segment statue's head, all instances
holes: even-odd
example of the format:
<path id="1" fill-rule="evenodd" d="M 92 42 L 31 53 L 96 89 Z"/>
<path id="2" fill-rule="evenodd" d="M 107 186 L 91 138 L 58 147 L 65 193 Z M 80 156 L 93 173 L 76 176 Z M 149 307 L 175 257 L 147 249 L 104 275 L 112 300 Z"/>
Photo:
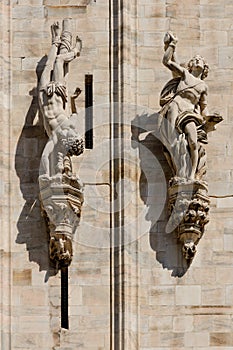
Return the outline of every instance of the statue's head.
<path id="1" fill-rule="evenodd" d="M 207 77 L 209 70 L 209 66 L 208 64 L 203 57 L 199 55 L 195 55 L 188 63 L 188 71 L 191 72 L 193 71 L 194 66 L 198 65 L 198 66 L 202 67 L 202 71 L 201 78 L 203 80 Z"/>

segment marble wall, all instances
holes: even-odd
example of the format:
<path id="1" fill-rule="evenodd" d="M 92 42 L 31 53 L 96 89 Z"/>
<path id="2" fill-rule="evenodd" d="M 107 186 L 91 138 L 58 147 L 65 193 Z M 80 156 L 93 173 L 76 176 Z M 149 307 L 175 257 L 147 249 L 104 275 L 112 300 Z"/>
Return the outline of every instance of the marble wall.
<path id="1" fill-rule="evenodd" d="M 128 349 L 152 350 L 161 349 L 233 349 L 232 324 L 233 283 L 232 278 L 233 250 L 233 181 L 232 142 L 233 120 L 233 35 L 232 20 L 233 6 L 230 0 L 193 0 L 189 1 L 165 0 L 110 1 L 102 0 L 59 1 L 51 0 L 2 0 L 0 7 L 0 45 L 1 73 L 0 87 L 1 129 L 0 153 L 1 233 L 1 295 L 1 349 L 59 349 L 63 350 L 80 349 Z M 85 74 L 93 74 L 94 109 L 94 147 L 75 159 L 75 167 L 85 186 L 85 199 L 80 224 L 75 236 L 73 261 L 69 269 L 69 330 L 60 329 L 60 276 L 50 264 L 48 256 L 48 235 L 40 210 L 38 179 L 41 156 L 47 139 L 38 110 L 37 81 L 51 44 L 50 24 L 71 16 L 74 36 L 78 34 L 84 43 L 81 57 L 71 63 L 68 90 L 71 95 L 77 86 L 83 90 L 77 102 L 78 111 L 77 124 L 81 133 L 85 131 Z M 209 110 L 222 113 L 224 120 L 210 136 L 207 148 L 209 193 L 211 197 L 210 222 L 198 247 L 198 251 L 190 267 L 184 261 L 175 237 L 166 231 L 167 218 L 166 193 L 170 170 L 162 151 L 162 145 L 153 135 L 153 129 L 157 122 L 155 112 L 159 111 L 159 93 L 171 74 L 162 64 L 164 33 L 169 30 L 176 32 L 179 39 L 177 53 L 182 63 L 197 53 L 203 55 L 211 67 L 206 83 L 209 87 Z"/>

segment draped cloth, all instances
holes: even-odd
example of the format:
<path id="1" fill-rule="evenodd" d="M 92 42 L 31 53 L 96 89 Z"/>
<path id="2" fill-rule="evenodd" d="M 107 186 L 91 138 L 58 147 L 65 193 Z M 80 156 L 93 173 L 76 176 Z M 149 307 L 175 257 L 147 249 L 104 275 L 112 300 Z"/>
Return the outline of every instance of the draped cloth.
<path id="1" fill-rule="evenodd" d="M 162 107 L 159 113 L 159 118 L 158 125 L 161 132 L 164 133 L 168 126 L 167 124 L 168 122 L 166 116 L 169 106 L 176 96 L 178 96 L 187 89 L 193 88 L 200 83 L 198 83 L 192 86 L 187 86 L 187 88 L 180 90 L 182 91 L 177 91 L 178 86 L 181 79 L 182 78 L 178 77 L 170 80 L 164 87 L 161 92 L 160 97 L 160 106 Z M 203 143 L 206 143 L 206 134 L 202 128 L 202 127 L 205 122 L 204 118 L 199 113 L 190 111 L 182 111 L 177 115 L 175 126 L 178 133 L 180 134 L 184 133 L 185 127 L 189 122 L 194 122 L 197 128 L 198 139 L 202 140 Z"/>
<path id="2" fill-rule="evenodd" d="M 66 91 L 66 87 L 61 83 L 52 81 L 48 83 L 46 87 L 41 89 L 41 90 L 45 91 L 48 97 L 52 97 L 54 93 L 55 93 L 62 98 L 63 102 L 63 107 L 65 110 L 65 106 L 68 100 L 67 94 Z"/>

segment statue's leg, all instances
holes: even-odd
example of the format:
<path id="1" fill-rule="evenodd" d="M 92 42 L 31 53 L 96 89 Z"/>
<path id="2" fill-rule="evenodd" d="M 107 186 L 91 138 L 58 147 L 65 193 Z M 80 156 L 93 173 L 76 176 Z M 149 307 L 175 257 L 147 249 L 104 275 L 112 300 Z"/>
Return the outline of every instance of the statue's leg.
<path id="1" fill-rule="evenodd" d="M 68 52 L 71 50 L 72 42 L 71 26 L 71 22 L 69 18 L 65 18 L 62 23 L 62 27 L 61 42 L 59 50 L 59 54 L 63 54 Z"/>
<path id="2" fill-rule="evenodd" d="M 71 23 L 71 22 L 69 18 L 67 18 L 63 20 L 62 25 L 61 43 L 59 49 L 59 54 L 66 54 L 66 53 L 71 51 L 72 43 Z M 64 63 L 63 66 L 63 81 L 66 82 L 68 77 L 69 70 L 68 63 Z"/>
<path id="3" fill-rule="evenodd" d="M 77 38 L 76 36 L 76 44 L 74 48 L 72 48 L 71 22 L 69 18 L 63 20 L 62 26 L 61 41 L 59 49 L 59 53 L 56 60 L 54 67 L 53 76 L 53 80 L 64 84 L 65 85 L 67 80 L 68 72 L 68 64 L 75 58 L 80 55 L 80 54 L 82 47 L 82 43 L 78 36 Z"/>
<path id="4" fill-rule="evenodd" d="M 61 54 L 57 55 L 54 66 L 53 75 L 53 81 L 55 81 L 63 84 L 66 85 L 66 75 L 64 71 L 64 65 L 69 63 L 79 55 L 80 51 L 75 47 L 75 48 L 68 52 Z"/>
<path id="5" fill-rule="evenodd" d="M 51 78 L 51 71 L 53 70 L 55 61 L 57 56 L 59 43 L 60 41 L 60 33 L 59 22 L 55 23 L 51 26 L 52 40 L 52 45 L 48 54 L 48 57 L 43 71 L 40 80 L 39 85 L 39 89 L 43 88 L 44 87 L 50 82 Z"/>
<path id="6" fill-rule="evenodd" d="M 47 143 L 44 149 L 41 159 L 42 168 L 41 175 L 46 175 L 50 176 L 50 160 L 49 158 L 52 153 L 54 150 L 55 144 L 54 139 L 50 138 Z"/>
<path id="7" fill-rule="evenodd" d="M 175 125 L 176 119 L 179 113 L 178 106 L 176 103 L 172 102 L 171 102 L 166 115 L 166 119 L 167 123 L 166 127 L 167 131 L 167 140 L 170 145 L 172 145 L 176 137 L 175 132 Z"/>
<path id="8" fill-rule="evenodd" d="M 197 135 L 197 131 L 196 126 L 194 122 L 189 122 L 185 127 L 185 133 L 187 136 L 188 144 L 190 149 L 191 163 L 191 167 L 190 178 L 193 179 L 195 178 L 196 168 L 197 170 L 198 156 L 198 152 Z"/>

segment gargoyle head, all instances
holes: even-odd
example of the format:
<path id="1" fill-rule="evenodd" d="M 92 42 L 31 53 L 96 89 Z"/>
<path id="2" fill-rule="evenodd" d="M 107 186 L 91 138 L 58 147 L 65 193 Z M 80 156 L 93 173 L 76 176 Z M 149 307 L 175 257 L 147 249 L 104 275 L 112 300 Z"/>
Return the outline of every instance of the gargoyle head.
<path id="1" fill-rule="evenodd" d="M 191 240 L 192 241 L 185 241 L 185 242 L 182 249 L 183 253 L 184 256 L 186 260 L 192 260 L 194 257 L 197 250 L 195 243 Z"/>
<path id="2" fill-rule="evenodd" d="M 65 235 L 61 234 L 62 235 L 55 235 L 50 238 L 50 256 L 51 260 L 58 262 L 60 266 L 69 266 L 71 262 L 72 258 L 72 245 L 71 240 L 67 237 Z"/>

